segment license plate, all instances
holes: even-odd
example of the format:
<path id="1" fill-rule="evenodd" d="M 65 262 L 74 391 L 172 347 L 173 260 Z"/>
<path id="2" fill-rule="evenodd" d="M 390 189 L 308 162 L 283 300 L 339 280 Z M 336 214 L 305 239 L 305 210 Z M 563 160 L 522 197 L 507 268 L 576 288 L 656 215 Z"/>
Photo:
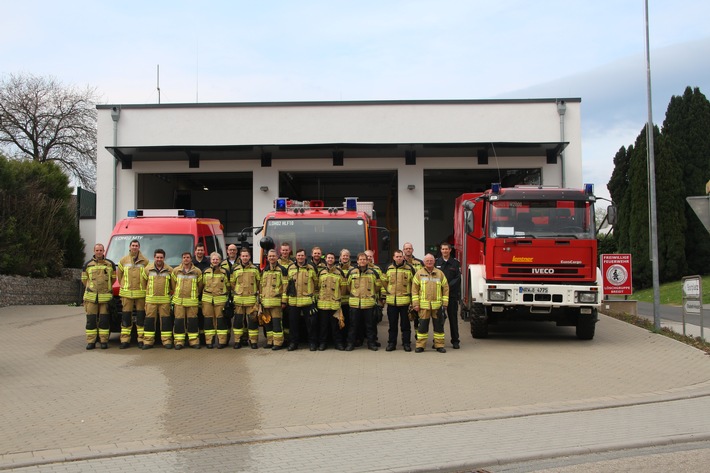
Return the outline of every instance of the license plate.
<path id="1" fill-rule="evenodd" d="M 520 293 L 528 293 L 547 294 L 548 292 L 548 288 L 544 287 L 520 287 L 519 290 Z"/>

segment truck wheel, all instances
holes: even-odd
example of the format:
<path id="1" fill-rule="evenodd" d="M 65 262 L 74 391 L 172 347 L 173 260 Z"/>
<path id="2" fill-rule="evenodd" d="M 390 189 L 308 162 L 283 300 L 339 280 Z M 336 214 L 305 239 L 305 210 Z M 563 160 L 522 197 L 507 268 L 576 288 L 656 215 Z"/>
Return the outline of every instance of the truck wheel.
<path id="1" fill-rule="evenodd" d="M 488 321 L 486 314 L 485 307 L 480 304 L 474 304 L 472 310 L 472 314 L 470 322 L 471 334 L 473 338 L 478 339 L 488 338 Z"/>
<path id="2" fill-rule="evenodd" d="M 583 340 L 593 340 L 595 333 L 595 327 L 597 320 L 597 315 L 595 310 L 592 314 L 579 314 L 576 327 L 576 335 L 578 339 Z"/>

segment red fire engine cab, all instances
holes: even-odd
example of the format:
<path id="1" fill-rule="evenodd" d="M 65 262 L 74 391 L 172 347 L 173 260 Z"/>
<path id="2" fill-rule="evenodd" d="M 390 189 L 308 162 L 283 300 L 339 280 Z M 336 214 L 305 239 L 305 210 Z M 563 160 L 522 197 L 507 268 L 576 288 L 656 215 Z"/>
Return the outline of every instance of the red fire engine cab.
<path id="1" fill-rule="evenodd" d="M 271 245 L 277 249 L 283 243 L 289 243 L 294 252 L 298 248 L 306 249 L 308 256 L 312 247 L 317 246 L 321 248 L 324 256 L 331 251 L 337 258 L 341 249 L 348 249 L 352 255 L 373 249 L 375 261 L 379 259 L 378 238 L 378 230 L 383 230 L 377 226 L 373 202 L 361 202 L 355 197 L 346 197 L 342 207 L 325 207 L 323 200 L 299 201 L 281 197 L 274 201 L 274 210 L 266 215 L 261 231 L 263 235 L 260 244 L 262 251 L 261 262 L 265 261 L 266 253 Z"/>
<path id="2" fill-rule="evenodd" d="M 590 183 L 582 189 L 554 188 L 538 186 L 519 186 L 504 189 L 497 183 L 483 193 L 465 193 L 456 200 L 455 217 L 455 248 L 464 268 L 462 278 L 462 318 L 469 320 L 473 338 L 488 337 L 489 326 L 503 320 L 530 320 L 553 321 L 562 326 L 575 326 L 578 339 L 588 340 L 594 338 L 597 312 L 603 296 L 602 277 L 597 265 L 597 247 L 593 187 Z"/>

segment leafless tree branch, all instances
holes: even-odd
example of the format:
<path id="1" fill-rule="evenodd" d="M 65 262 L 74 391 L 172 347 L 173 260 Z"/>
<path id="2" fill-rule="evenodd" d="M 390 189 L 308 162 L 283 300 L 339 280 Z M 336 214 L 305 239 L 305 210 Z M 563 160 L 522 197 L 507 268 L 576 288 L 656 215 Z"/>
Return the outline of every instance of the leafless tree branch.
<path id="1" fill-rule="evenodd" d="M 17 158 L 28 158 L 40 162 L 54 161 L 62 166 L 68 174 L 72 175 L 81 186 L 93 190 L 95 186 L 96 172 L 96 128 L 97 114 L 95 106 L 96 90 L 88 86 L 82 89 L 72 86 L 67 86 L 52 77 L 40 77 L 29 74 L 11 74 L 0 80 L 0 147 L 10 156 Z"/>

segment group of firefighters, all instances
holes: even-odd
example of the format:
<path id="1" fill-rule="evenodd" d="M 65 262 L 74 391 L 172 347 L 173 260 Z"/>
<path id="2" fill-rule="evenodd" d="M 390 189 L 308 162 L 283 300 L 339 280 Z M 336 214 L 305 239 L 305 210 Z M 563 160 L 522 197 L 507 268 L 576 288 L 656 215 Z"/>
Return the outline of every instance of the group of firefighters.
<path id="1" fill-rule="evenodd" d="M 94 256 L 84 267 L 82 274 L 86 315 L 86 350 L 94 349 L 98 340 L 102 349 L 108 348 L 110 329 L 109 304 L 113 298 L 112 284 L 117 279 L 120 285 L 121 317 L 120 349 L 129 348 L 134 324 L 137 334 L 139 347 L 145 350 L 154 347 L 159 318 L 160 336 L 164 348 L 179 350 L 186 346 L 199 350 L 201 332 L 207 348 L 226 348 L 232 331 L 234 350 L 246 346 L 258 348 L 260 327 L 266 335 L 265 349 L 296 351 L 301 341 L 307 341 L 310 351 L 325 351 L 331 341 L 336 350 L 349 351 L 366 343 L 369 350 L 378 351 L 377 329 L 385 304 L 389 327 L 386 351 L 395 351 L 400 330 L 403 351 L 411 352 L 412 320 L 416 331 L 415 353 L 423 352 L 428 342 L 430 321 L 433 321 L 433 348 L 445 354 L 444 322 L 449 317 L 452 348 L 459 349 L 458 322 L 457 318 L 461 267 L 452 255 L 449 243 L 441 243 L 439 259 L 428 253 L 422 260 L 414 257 L 412 243 L 404 243 L 402 250 L 394 250 L 391 263 L 384 272 L 374 263 L 371 249 L 359 254 L 355 263 L 350 261 L 350 251 L 342 249 L 337 260 L 334 252 L 323 256 L 320 248 L 313 247 L 310 262 L 304 249 L 297 249 L 294 259 L 289 243 L 282 243 L 278 251 L 270 248 L 263 270 L 253 264 L 250 250 L 232 244 L 228 245 L 225 261 L 217 251 L 206 256 L 203 244 L 196 245 L 194 256 L 188 252 L 183 253 L 181 264 L 173 268 L 166 263 L 164 250 L 156 249 L 151 263 L 140 251 L 140 241 L 132 240 L 127 255 L 116 264 L 106 258 L 103 244 L 94 245 Z"/>

